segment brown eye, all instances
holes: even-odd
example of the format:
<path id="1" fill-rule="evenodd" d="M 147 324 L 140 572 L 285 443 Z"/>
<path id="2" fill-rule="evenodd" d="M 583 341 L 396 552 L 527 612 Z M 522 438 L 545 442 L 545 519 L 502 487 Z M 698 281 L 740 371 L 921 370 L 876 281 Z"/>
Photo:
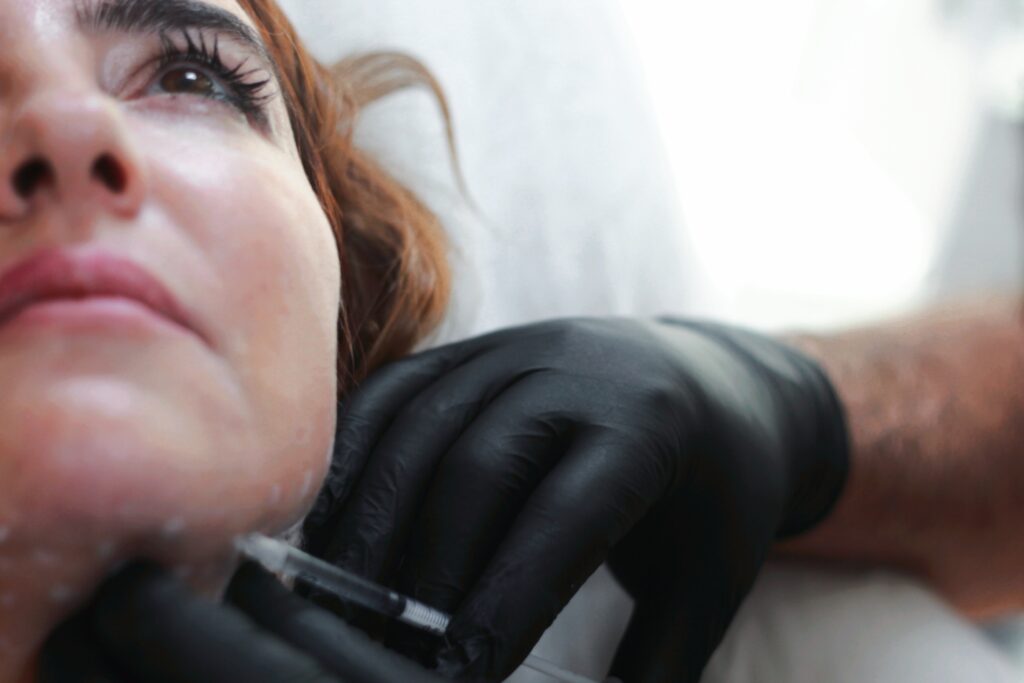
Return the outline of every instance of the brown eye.
<path id="1" fill-rule="evenodd" d="M 201 72 L 191 68 L 181 67 L 168 71 L 160 80 L 160 86 L 169 93 L 176 93 L 195 94 L 210 97 L 216 94 L 215 86 L 211 79 Z"/>

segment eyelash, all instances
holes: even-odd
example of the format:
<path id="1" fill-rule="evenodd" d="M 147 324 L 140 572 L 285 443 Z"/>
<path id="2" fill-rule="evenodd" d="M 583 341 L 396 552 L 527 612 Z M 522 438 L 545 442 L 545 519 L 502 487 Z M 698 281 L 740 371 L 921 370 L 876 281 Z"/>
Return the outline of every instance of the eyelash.
<path id="1" fill-rule="evenodd" d="M 215 36 L 212 50 L 201 32 L 197 43 L 187 31 L 182 30 L 187 45 L 182 49 L 165 33 L 160 33 L 161 47 L 157 69 L 158 78 L 165 75 L 165 70 L 172 66 L 199 66 L 208 71 L 207 76 L 212 76 L 227 92 L 222 95 L 211 95 L 210 99 L 218 99 L 226 102 L 247 116 L 263 121 L 266 119 L 265 104 L 274 97 L 272 92 L 264 92 L 265 87 L 272 81 L 269 77 L 249 83 L 246 79 L 259 70 L 257 69 L 241 72 L 247 61 L 229 69 L 223 62 L 219 52 L 219 41 Z"/>

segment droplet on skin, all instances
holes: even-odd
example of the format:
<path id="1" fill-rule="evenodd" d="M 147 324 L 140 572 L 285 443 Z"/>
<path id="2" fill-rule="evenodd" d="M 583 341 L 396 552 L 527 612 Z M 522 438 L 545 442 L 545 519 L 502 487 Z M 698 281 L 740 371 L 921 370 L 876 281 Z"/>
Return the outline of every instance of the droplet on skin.
<path id="1" fill-rule="evenodd" d="M 162 534 L 166 537 L 170 537 L 178 535 L 185 529 L 186 525 L 184 518 L 180 517 L 174 517 L 165 523 L 162 528 Z"/>
<path id="2" fill-rule="evenodd" d="M 104 541 L 97 546 L 96 552 L 97 558 L 104 560 L 109 559 L 113 556 L 116 546 L 113 541 Z"/>
<path id="3" fill-rule="evenodd" d="M 300 491 L 300 498 L 305 498 L 309 493 L 312 486 L 313 478 L 313 471 L 307 471 L 304 476 L 302 485 Z"/>
<path id="4" fill-rule="evenodd" d="M 138 507 L 130 503 L 126 503 L 118 506 L 118 515 L 124 518 L 131 518 L 139 516 L 140 510 Z"/>
<path id="5" fill-rule="evenodd" d="M 50 590 L 50 598 L 55 602 L 61 603 L 66 602 L 72 598 L 75 594 L 74 590 L 69 586 L 65 584 L 55 584 Z"/>
<path id="6" fill-rule="evenodd" d="M 239 337 L 234 340 L 231 349 L 232 354 L 241 357 L 245 357 L 249 352 L 249 341 L 240 334 Z"/>
<path id="7" fill-rule="evenodd" d="M 33 560 L 38 564 L 49 567 L 54 566 L 58 563 L 59 558 L 57 554 L 51 551 L 44 549 L 35 549 L 32 554 Z"/>
<path id="8" fill-rule="evenodd" d="M 279 484 L 275 484 L 270 488 L 270 493 L 268 497 L 268 503 L 273 506 L 278 504 L 281 499 L 281 487 Z"/>
<path id="9" fill-rule="evenodd" d="M 194 571 L 193 567 L 184 565 L 174 567 L 173 572 L 175 577 L 181 580 L 186 580 L 193 575 Z"/>
<path id="10" fill-rule="evenodd" d="M 5 525 L 0 525 L 0 545 L 6 542 L 10 536 L 10 528 Z"/>

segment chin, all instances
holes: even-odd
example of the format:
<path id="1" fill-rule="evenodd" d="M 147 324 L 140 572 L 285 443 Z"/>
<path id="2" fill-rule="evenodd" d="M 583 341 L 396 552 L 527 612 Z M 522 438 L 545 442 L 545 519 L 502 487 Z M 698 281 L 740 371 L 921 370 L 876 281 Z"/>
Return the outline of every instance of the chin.
<path id="1" fill-rule="evenodd" d="M 104 551 L 118 559 L 136 555 L 167 563 L 222 563 L 235 535 L 257 530 L 277 534 L 300 521 L 313 502 L 328 467 L 323 455 L 329 449 L 334 424 L 323 416 L 302 450 L 296 451 L 293 429 L 260 417 L 228 383 L 210 379 L 204 368 L 171 372 L 157 368 L 138 374 L 86 371 L 77 366 L 56 371 L 38 367 L 18 373 L 0 373 L 8 387 L 15 386 L 0 405 L 0 524 L 41 546 Z"/>
<path id="2" fill-rule="evenodd" d="M 191 527 L 199 527 L 206 536 L 229 534 L 228 527 L 242 523 L 236 508 L 245 506 L 233 484 L 231 463 L 240 464 L 244 442 L 232 449 L 225 436 L 233 427 L 230 414 L 201 415 L 191 406 L 178 406 L 167 398 L 128 383 L 104 378 L 70 378 L 56 385 L 38 385 L 35 391 L 24 391 L 0 410 L 0 492 L 5 503 L 0 503 L 0 515 L 13 518 L 8 525 L 30 532 L 43 543 L 104 542 L 132 542 L 170 540 L 183 535 Z M 208 428 L 212 417 L 214 422 L 229 425 L 222 430 Z"/>

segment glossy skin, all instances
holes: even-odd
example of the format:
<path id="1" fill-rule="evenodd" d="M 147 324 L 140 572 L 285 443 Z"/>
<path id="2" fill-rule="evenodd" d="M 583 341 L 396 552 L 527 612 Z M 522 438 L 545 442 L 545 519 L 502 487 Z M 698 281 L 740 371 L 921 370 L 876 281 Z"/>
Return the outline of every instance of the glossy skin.
<path id="1" fill-rule="evenodd" d="M 84 30 L 77 25 L 73 0 L 0 0 L 0 272 L 45 248 L 108 253 L 134 261 L 156 277 L 189 312 L 201 336 L 145 316 L 83 325 L 47 315 L 45 324 L 0 324 L 0 571 L 0 683 L 22 678 L 45 635 L 123 558 L 141 554 L 175 566 L 196 585 L 215 591 L 226 577 L 230 537 L 243 530 L 280 531 L 299 521 L 311 504 L 328 465 L 336 416 L 336 360 L 340 275 L 334 236 L 302 169 L 282 99 L 269 99 L 265 123 L 207 95 L 221 83 L 201 67 L 180 66 L 175 79 L 154 71 L 161 44 L 158 35 Z M 260 65 L 236 40 L 220 36 L 219 53 L 229 69 L 248 57 L 246 70 Z M 45 161 L 51 173 L 20 193 L 13 179 L 31 158 Z M 104 153 L 121 181 L 90 172 Z M 249 24 L 253 24 L 233 0 L 211 0 Z M 210 75 L 193 91 L 179 69 Z M 249 81 L 268 77 L 268 70 L 259 68 Z"/>

